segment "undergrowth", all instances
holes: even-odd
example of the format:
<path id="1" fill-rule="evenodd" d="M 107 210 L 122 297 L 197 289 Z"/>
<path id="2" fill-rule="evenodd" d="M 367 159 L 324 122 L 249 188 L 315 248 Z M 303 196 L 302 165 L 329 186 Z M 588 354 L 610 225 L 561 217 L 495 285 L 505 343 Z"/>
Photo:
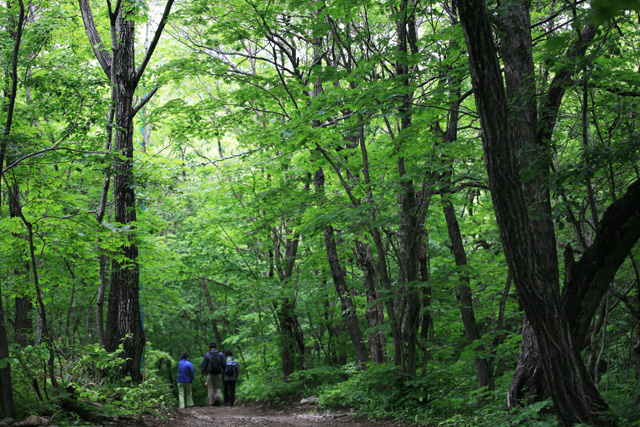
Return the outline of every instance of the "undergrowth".
<path id="1" fill-rule="evenodd" d="M 459 427 L 486 426 L 509 427 L 513 426 L 552 427 L 560 424 L 553 412 L 549 400 L 507 411 L 505 399 L 509 378 L 508 372 L 503 378 L 496 378 L 496 390 L 479 394 L 475 388 L 475 378 L 462 362 L 452 374 L 451 365 L 445 369 L 435 369 L 418 376 L 408 377 L 394 364 L 372 364 L 365 370 L 359 370 L 355 364 L 338 367 L 323 366 L 297 371 L 284 380 L 278 370 L 250 372 L 250 377 L 240 379 L 237 392 L 238 400 L 244 403 L 257 403 L 279 406 L 295 404 L 303 397 L 319 396 L 319 405 L 325 410 L 345 410 L 372 419 L 393 419 L 420 426 Z M 105 425 L 123 418 L 137 418 L 146 413 L 161 414 L 169 411 L 176 403 L 172 382 L 158 373 L 177 370 L 177 363 L 167 353 L 155 350 L 148 345 L 145 354 L 144 382 L 136 383 L 127 378 L 119 378 L 118 371 L 124 362 L 119 351 L 108 353 L 95 345 L 88 345 L 79 355 L 60 359 L 56 366 L 61 386 L 56 388 L 41 379 L 48 355 L 44 347 L 32 346 L 20 350 L 12 363 L 22 368 L 13 370 L 17 411 L 19 418 L 34 414 L 49 416 L 57 426 L 80 426 Z M 604 395 L 612 407 L 605 416 L 621 426 L 640 427 L 640 405 L 632 403 L 630 397 L 640 392 L 636 385 L 619 386 Z M 204 387 L 194 387 L 204 393 Z"/>
<path id="2" fill-rule="evenodd" d="M 120 356 L 122 348 L 111 354 L 93 344 L 85 347 L 75 356 L 59 357 L 54 368 L 59 387 L 53 387 L 50 378 L 43 380 L 42 372 L 46 367 L 48 352 L 43 346 L 29 346 L 17 350 L 12 364 L 21 368 L 12 370 L 13 375 L 15 410 L 17 419 L 23 419 L 30 415 L 36 414 L 49 417 L 56 426 L 94 426 L 98 421 L 108 423 L 123 418 L 136 418 L 145 413 L 160 413 L 173 406 L 172 390 L 170 384 L 164 379 L 157 375 L 157 367 L 163 363 L 177 363 L 167 354 L 147 346 L 145 356 L 144 380 L 140 383 L 134 382 L 128 377 L 119 378 L 118 369 L 126 362 Z"/>

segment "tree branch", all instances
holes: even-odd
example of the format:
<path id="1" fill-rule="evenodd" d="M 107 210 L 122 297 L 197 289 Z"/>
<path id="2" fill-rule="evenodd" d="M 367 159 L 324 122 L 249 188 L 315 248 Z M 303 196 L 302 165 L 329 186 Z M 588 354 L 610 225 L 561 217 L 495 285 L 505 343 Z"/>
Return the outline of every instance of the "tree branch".
<path id="1" fill-rule="evenodd" d="M 78 0 L 79 6 L 82 16 L 85 29 L 95 55 L 104 72 L 109 79 L 111 79 L 111 65 L 112 61 L 111 57 L 105 48 L 102 40 L 97 30 L 90 7 L 89 0 Z"/>
<path id="2" fill-rule="evenodd" d="M 158 43 L 169 16 L 171 8 L 175 0 L 168 0 L 162 17 L 157 29 L 146 53 L 142 63 L 139 68 L 133 81 L 134 85 L 137 85 L 147 66 L 153 54 Z M 83 1 L 87 0 L 80 0 Z"/>
<path id="3" fill-rule="evenodd" d="M 553 78 L 546 96 L 542 103 L 541 111 L 539 112 L 538 141 L 543 143 L 551 139 L 551 136 L 557 120 L 560 105 L 564 94 L 574 72 L 572 61 L 579 57 L 584 56 L 588 46 L 595 37 L 597 32 L 597 26 L 589 22 L 580 34 L 575 44 L 568 48 L 565 54 L 565 61 L 568 61 L 558 71 Z"/>
<path id="4" fill-rule="evenodd" d="M 77 152 L 86 152 L 82 150 L 77 150 L 64 147 L 62 148 L 59 147 L 60 143 L 66 139 L 66 138 L 76 126 L 75 123 L 52 147 L 28 154 L 18 159 L 9 165 L 3 170 L 2 169 L 2 174 L 6 173 L 9 170 L 19 165 L 20 163 L 29 158 L 43 154 L 47 152 L 59 150 L 63 150 Z"/>
<path id="5" fill-rule="evenodd" d="M 143 108 L 146 104 L 155 94 L 159 89 L 161 87 L 157 86 L 136 106 L 133 108 L 132 117 L 133 118 L 139 111 L 139 110 Z"/>
<path id="6" fill-rule="evenodd" d="M 640 238 L 640 179 L 636 180 L 622 197 L 610 205 L 602 216 L 600 231 L 597 235 L 595 240 L 575 265 L 569 278 L 563 289 L 562 298 L 572 329 L 572 333 L 576 339 L 575 343 L 583 343 L 586 334 L 593 315 L 620 266 L 628 255 L 630 250 Z"/>

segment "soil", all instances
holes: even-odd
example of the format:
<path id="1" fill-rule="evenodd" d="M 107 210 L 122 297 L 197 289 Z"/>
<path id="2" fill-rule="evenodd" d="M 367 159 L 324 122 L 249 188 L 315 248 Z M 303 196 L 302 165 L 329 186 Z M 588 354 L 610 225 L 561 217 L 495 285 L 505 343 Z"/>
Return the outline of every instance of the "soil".
<path id="1" fill-rule="evenodd" d="M 137 422 L 125 422 L 118 425 L 122 427 L 208 427 L 214 425 L 218 427 L 273 427 L 277 426 L 294 427 L 338 426 L 347 427 L 398 427 L 402 425 L 389 421 L 373 421 L 356 417 L 353 413 L 345 412 L 319 412 L 315 406 L 308 405 L 299 406 L 281 409 L 273 409 L 260 406 L 214 407 L 194 407 L 176 410 L 161 417 L 154 417 L 148 416 Z"/>

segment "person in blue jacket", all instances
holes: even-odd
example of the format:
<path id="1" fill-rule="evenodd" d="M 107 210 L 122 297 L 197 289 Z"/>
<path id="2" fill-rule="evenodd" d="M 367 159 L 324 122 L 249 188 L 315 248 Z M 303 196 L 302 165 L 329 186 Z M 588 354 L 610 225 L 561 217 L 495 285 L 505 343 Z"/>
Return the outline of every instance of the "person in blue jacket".
<path id="1" fill-rule="evenodd" d="M 191 362 L 190 362 L 188 353 L 184 352 L 178 364 L 178 375 L 177 379 L 179 399 L 179 408 L 185 408 L 185 401 L 187 407 L 195 406 L 192 399 L 192 383 L 194 379 L 194 368 Z"/>

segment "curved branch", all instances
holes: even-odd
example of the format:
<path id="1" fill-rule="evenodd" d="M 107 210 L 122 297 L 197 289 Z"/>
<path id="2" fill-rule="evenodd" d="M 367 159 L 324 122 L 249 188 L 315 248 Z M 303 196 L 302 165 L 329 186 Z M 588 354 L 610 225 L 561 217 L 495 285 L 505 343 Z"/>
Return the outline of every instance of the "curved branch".
<path id="1" fill-rule="evenodd" d="M 572 333 L 579 345 L 583 342 L 593 315 L 620 266 L 628 255 L 631 249 L 640 238 L 640 180 L 636 180 L 622 197 L 610 205 L 602 216 L 600 231 L 597 235 L 595 240 L 572 269 L 563 289 L 562 299 L 572 327 Z"/>
<path id="2" fill-rule="evenodd" d="M 105 47 L 101 38 L 97 30 L 89 2 L 89 0 L 78 0 L 79 7 L 81 12 L 85 29 L 95 55 L 104 72 L 109 79 L 111 79 L 111 69 L 112 59 Z"/>

